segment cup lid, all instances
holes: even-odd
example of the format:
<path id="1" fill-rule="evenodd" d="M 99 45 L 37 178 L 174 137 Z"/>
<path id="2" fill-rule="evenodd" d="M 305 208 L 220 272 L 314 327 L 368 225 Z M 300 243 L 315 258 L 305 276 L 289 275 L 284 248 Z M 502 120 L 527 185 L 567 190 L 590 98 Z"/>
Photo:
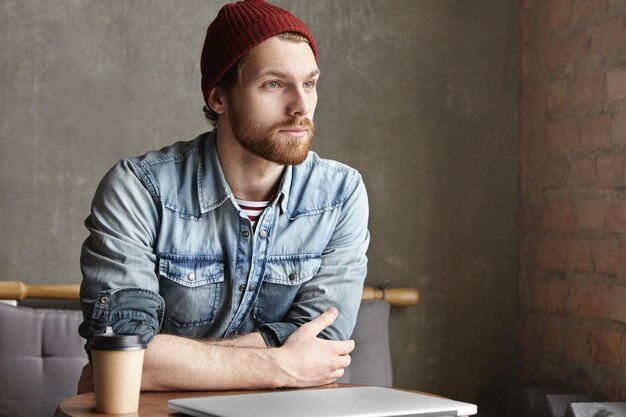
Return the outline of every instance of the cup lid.
<path id="1" fill-rule="evenodd" d="M 143 340 L 143 336 L 138 334 L 122 333 L 117 334 L 113 333 L 102 333 L 94 336 L 91 349 L 96 350 L 133 350 L 144 349 L 148 346 Z"/>

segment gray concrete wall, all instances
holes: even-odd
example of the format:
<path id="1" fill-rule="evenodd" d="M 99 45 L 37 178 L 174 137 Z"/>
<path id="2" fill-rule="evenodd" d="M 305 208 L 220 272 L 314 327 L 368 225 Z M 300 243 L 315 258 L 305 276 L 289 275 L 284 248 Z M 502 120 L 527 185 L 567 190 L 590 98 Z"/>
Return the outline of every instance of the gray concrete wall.
<path id="1" fill-rule="evenodd" d="M 304 18 L 319 43 L 322 73 L 314 149 L 324 156 L 340 160 L 358 168 L 366 180 L 371 200 L 371 235 L 369 285 L 416 286 L 422 293 L 422 302 L 415 308 L 392 311 L 391 332 L 396 386 L 431 391 L 471 401 L 498 384 L 512 371 L 516 280 L 516 218 L 518 142 L 517 101 L 518 79 L 517 0 L 284 0 L 275 2 Z M 191 139 L 207 128 L 203 119 L 198 60 L 206 27 L 222 2 L 202 0 L 88 0 L 3 0 L 0 4 L 0 148 L 0 231 L 0 279 L 56 283 L 79 282 L 79 248 L 86 235 L 82 223 L 99 179 L 116 160 L 183 139 Z"/>

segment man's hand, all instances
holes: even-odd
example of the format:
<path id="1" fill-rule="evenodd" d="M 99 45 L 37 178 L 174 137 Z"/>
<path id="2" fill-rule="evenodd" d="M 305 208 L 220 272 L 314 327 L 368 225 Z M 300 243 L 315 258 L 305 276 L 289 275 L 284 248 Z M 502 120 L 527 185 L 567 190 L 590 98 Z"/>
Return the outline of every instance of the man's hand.
<path id="1" fill-rule="evenodd" d="M 344 374 L 344 370 L 351 362 L 350 354 L 355 346 L 354 340 L 342 341 L 335 341 L 325 340 L 317 337 L 319 333 L 332 324 L 338 316 L 337 308 L 331 307 L 315 319 L 299 327 L 285 342 L 283 346 L 276 350 L 276 365 L 285 376 L 285 381 L 279 385 L 294 387 L 301 387 L 322 385 L 334 382 Z"/>
<path id="2" fill-rule="evenodd" d="M 78 383 L 77 390 L 77 394 L 81 394 L 89 392 L 93 392 L 95 391 L 93 379 L 92 368 L 90 363 L 88 363 L 83 367 Z"/>

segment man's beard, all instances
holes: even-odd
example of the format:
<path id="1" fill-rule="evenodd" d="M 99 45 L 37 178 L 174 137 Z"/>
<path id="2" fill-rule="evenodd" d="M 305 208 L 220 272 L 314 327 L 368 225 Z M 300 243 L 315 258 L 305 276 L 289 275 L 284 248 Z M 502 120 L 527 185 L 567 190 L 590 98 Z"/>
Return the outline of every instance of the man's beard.
<path id="1" fill-rule="evenodd" d="M 306 159 L 314 132 L 314 126 L 312 121 L 305 117 L 296 118 L 286 121 L 276 123 L 268 128 L 264 129 L 260 127 L 246 116 L 231 108 L 229 115 L 231 127 L 237 141 L 247 150 L 253 154 L 269 161 L 282 165 L 296 165 L 301 163 Z M 303 138 L 282 137 L 278 131 L 306 127 L 306 134 Z"/>

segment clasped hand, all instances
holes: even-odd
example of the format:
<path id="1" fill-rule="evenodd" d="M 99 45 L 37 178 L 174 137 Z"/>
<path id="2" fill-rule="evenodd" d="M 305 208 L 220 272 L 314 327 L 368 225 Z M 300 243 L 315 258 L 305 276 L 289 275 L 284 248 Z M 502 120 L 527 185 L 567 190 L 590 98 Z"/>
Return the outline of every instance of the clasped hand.
<path id="1" fill-rule="evenodd" d="M 287 377 L 284 386 L 299 387 L 322 385 L 334 382 L 344 374 L 344 369 L 351 364 L 350 354 L 355 346 L 354 340 L 340 341 L 334 341 L 317 338 L 318 334 L 331 325 L 338 316 L 337 308 L 331 307 L 315 319 L 301 326 L 287 339 L 282 347 L 278 349 L 280 356 L 277 364 Z"/>

